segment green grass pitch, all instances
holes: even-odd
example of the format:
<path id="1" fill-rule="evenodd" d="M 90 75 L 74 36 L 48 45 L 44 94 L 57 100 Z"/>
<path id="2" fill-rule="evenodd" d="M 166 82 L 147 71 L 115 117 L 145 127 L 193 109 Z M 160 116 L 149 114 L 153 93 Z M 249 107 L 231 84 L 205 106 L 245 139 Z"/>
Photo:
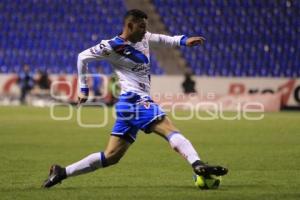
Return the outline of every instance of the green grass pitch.
<path id="1" fill-rule="evenodd" d="M 213 164 L 220 164 L 226 166 L 230 169 L 230 173 L 224 177 L 221 186 L 218 190 L 203 191 L 196 188 L 193 183 L 191 167 L 178 155 L 174 152 L 164 140 L 154 134 L 147 135 L 139 133 L 138 138 L 118 165 L 97 171 L 90 174 L 65 180 L 62 184 L 48 190 L 40 188 L 42 182 L 47 176 L 49 166 L 53 163 L 58 163 L 64 166 L 80 159 L 87 155 L 104 149 L 114 121 L 110 115 L 108 126 L 101 128 L 81 128 L 76 121 L 76 110 L 74 109 L 72 120 L 56 121 L 50 118 L 50 108 L 14 107 L 0 107 L 0 200 L 11 199 L 29 200 L 38 199 L 68 199 L 72 200 L 81 199 L 112 199 L 116 200 L 149 199 L 175 200 L 214 199 L 261 199 L 300 199 L 300 114 L 295 112 L 266 113 L 264 119 L 259 121 L 236 120 L 232 121 L 221 120 L 201 121 L 194 119 L 183 121 L 174 120 L 174 122 L 184 135 L 191 140 L 203 160 Z M 81 119 L 86 123 L 99 123 L 103 116 L 103 110 L 99 108 L 84 108 Z M 68 116 L 68 110 L 64 108 L 55 109 L 55 116 Z"/>

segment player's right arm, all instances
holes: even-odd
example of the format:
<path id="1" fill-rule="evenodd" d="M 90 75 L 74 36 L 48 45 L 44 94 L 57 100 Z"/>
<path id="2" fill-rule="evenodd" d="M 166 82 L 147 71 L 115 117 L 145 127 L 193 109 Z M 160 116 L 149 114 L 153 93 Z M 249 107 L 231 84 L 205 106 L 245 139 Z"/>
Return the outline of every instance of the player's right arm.
<path id="1" fill-rule="evenodd" d="M 78 54 L 77 64 L 78 76 L 78 82 L 80 90 L 79 89 L 78 96 L 78 104 L 80 104 L 86 102 L 88 98 L 89 93 L 89 89 L 87 81 L 88 79 L 87 74 L 88 76 L 88 63 L 92 61 L 104 59 L 108 57 L 110 57 L 109 56 L 111 52 L 111 48 L 107 41 L 105 40 L 104 40 L 100 42 L 102 43 L 97 44 L 97 45 L 85 50 L 82 52 Z"/>

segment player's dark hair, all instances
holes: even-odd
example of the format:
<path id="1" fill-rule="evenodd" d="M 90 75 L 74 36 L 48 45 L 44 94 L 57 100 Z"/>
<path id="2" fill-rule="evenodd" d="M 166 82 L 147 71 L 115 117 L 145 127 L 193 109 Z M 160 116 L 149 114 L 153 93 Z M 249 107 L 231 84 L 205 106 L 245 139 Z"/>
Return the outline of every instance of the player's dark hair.
<path id="1" fill-rule="evenodd" d="M 138 9 L 133 9 L 128 11 L 127 11 L 124 17 L 124 21 L 128 20 L 126 19 L 132 18 L 133 21 L 141 19 L 148 19 L 148 17 L 146 13 Z"/>

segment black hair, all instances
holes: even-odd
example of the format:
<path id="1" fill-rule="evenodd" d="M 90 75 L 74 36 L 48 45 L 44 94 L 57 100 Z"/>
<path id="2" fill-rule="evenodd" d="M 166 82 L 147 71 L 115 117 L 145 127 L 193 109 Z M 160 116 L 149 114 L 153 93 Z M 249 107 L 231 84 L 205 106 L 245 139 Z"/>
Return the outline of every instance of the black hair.
<path id="1" fill-rule="evenodd" d="M 146 13 L 138 9 L 133 9 L 128 11 L 127 11 L 125 15 L 124 16 L 124 21 L 131 17 L 132 17 L 132 21 L 133 19 L 134 21 L 140 19 L 148 19 L 148 17 Z"/>

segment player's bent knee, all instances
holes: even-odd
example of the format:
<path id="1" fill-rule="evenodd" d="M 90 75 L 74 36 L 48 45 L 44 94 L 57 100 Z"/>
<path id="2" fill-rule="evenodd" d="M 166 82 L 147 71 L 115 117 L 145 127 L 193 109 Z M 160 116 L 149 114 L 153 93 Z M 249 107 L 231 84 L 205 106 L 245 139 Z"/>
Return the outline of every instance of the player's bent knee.
<path id="1" fill-rule="evenodd" d="M 107 158 L 107 164 L 110 165 L 114 165 L 118 163 L 121 159 L 121 157 L 109 157 L 111 158 Z"/>
<path id="2" fill-rule="evenodd" d="M 118 163 L 121 159 L 123 155 L 124 154 L 121 154 L 117 152 L 113 151 L 108 151 L 110 152 L 105 152 L 106 161 L 107 165 L 113 165 Z"/>
<path id="3" fill-rule="evenodd" d="M 152 127 L 152 130 L 158 134 L 166 138 L 170 133 L 175 132 L 179 132 L 179 128 L 178 130 L 173 124 L 169 118 L 165 117 L 163 120 L 156 124 Z"/>

